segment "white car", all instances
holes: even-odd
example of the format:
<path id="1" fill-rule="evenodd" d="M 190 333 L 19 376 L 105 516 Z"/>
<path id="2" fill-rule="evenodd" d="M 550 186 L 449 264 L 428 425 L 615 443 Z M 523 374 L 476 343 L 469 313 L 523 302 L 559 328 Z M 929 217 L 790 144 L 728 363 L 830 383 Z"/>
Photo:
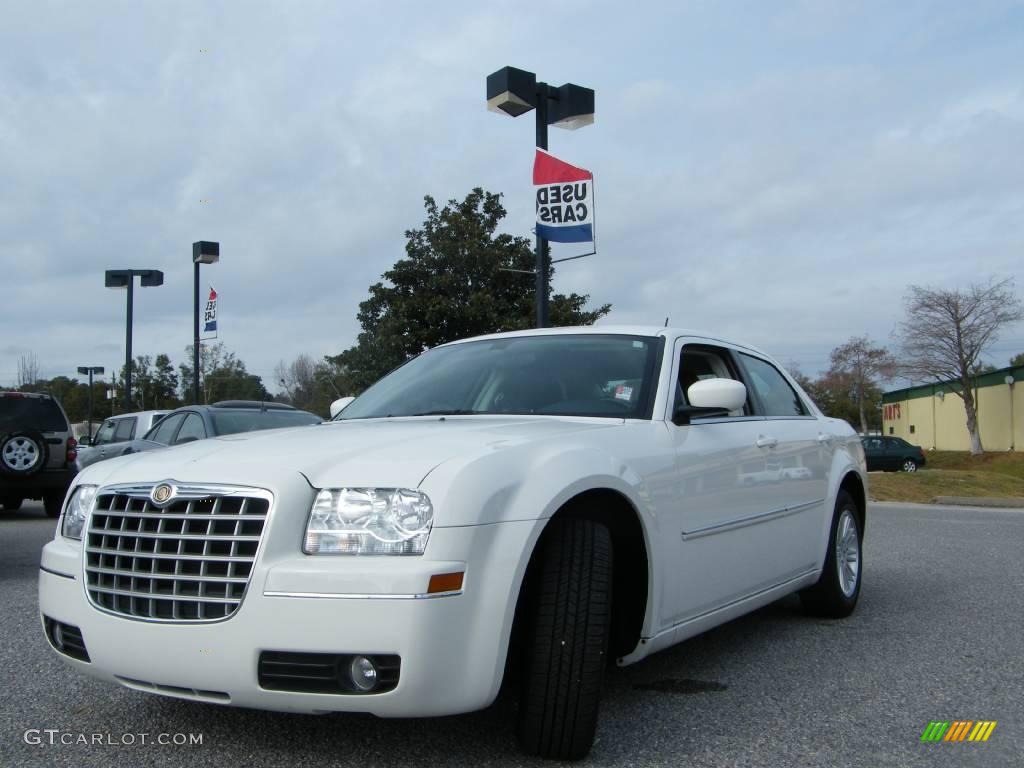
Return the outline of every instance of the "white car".
<path id="1" fill-rule="evenodd" d="M 41 617 L 48 641 L 72 667 L 103 680 L 166 696 L 288 712 L 354 711 L 395 718 L 445 715 L 485 708 L 495 699 L 507 670 L 519 687 L 518 739 L 526 752 L 571 760 L 586 755 L 594 738 L 603 670 L 610 660 L 623 666 L 796 591 L 815 615 L 846 617 L 858 602 L 867 479 L 861 442 L 846 422 L 825 417 L 774 360 L 752 348 L 711 336 L 673 329 L 597 327 L 525 331 L 464 340 L 429 350 L 377 382 L 328 423 L 265 435 L 250 433 L 101 462 L 79 474 L 69 492 L 56 536 L 43 550 L 39 585 Z M 808 467 L 808 473 L 780 473 L 772 484 L 744 484 L 742 475 L 782 465 Z"/>

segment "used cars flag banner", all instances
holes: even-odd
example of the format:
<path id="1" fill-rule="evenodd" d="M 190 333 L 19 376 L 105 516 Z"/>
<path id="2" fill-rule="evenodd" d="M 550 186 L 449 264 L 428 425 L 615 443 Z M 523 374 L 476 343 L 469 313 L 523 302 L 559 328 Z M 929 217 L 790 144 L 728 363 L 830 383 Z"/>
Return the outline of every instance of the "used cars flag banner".
<path id="1" fill-rule="evenodd" d="M 533 178 L 536 194 L 537 234 L 548 241 L 565 243 L 594 241 L 593 175 L 590 171 L 568 164 L 538 147 L 535 156 Z"/>
<path id="2" fill-rule="evenodd" d="M 218 295 L 211 284 L 210 289 L 209 297 L 206 303 L 204 314 L 204 326 L 203 333 L 210 333 L 214 334 L 203 338 L 217 338 L 217 317 Z"/>

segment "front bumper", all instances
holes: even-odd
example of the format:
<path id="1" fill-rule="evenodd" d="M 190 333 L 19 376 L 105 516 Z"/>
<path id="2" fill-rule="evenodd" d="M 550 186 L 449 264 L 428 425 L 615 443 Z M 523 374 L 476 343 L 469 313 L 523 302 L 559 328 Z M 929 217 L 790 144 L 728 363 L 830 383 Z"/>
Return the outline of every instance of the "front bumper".
<path id="1" fill-rule="evenodd" d="M 312 713 L 336 711 L 366 712 L 387 717 L 434 716 L 470 711 L 490 705 L 500 687 L 519 584 L 543 521 L 525 521 L 482 526 L 434 529 L 426 556 L 416 557 L 287 556 L 258 558 L 245 596 L 235 615 L 213 623 L 178 623 L 135 620 L 100 611 L 89 602 L 84 589 L 80 545 L 58 538 L 44 548 L 39 579 L 40 615 L 80 628 L 91 661 L 87 663 L 60 656 L 70 665 L 97 678 L 167 695 L 269 710 Z M 261 651 L 398 655 L 401 659 L 400 679 L 394 690 L 377 694 L 295 693 L 261 688 L 256 678 Z M 430 575 L 465 570 L 462 592 L 423 599 Z"/>

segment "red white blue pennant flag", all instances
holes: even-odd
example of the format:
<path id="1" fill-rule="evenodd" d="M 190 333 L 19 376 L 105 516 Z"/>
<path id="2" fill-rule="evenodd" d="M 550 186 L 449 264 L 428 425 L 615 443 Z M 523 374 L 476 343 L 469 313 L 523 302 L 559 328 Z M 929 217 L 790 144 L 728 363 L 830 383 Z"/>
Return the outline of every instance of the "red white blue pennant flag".
<path id="1" fill-rule="evenodd" d="M 205 338 L 216 338 L 217 334 L 217 319 L 218 295 L 211 284 L 208 301 L 206 302 L 204 314 L 204 333 L 212 333 L 213 336 Z"/>
<path id="2" fill-rule="evenodd" d="M 594 240 L 593 176 L 590 171 L 569 164 L 538 148 L 536 152 L 533 173 L 533 182 L 536 194 L 536 231 L 539 236 L 553 242 L 586 242 Z"/>

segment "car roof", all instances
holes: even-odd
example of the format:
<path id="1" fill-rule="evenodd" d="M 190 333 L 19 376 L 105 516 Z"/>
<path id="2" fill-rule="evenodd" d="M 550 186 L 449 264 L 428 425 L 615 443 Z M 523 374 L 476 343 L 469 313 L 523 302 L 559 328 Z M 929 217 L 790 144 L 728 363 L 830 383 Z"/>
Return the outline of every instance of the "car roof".
<path id="1" fill-rule="evenodd" d="M 678 336 L 688 336 L 708 341 L 724 343 L 743 348 L 764 356 L 770 357 L 767 353 L 751 345 L 725 338 L 720 335 L 697 330 L 676 327 L 641 325 L 592 325 L 588 326 L 572 326 L 528 329 L 476 336 L 449 342 L 441 346 L 449 346 L 473 341 L 533 336 L 576 335 L 621 335 L 674 338 Z"/>
<path id="2" fill-rule="evenodd" d="M 47 393 L 36 393 L 12 391 L 0 391 L 0 397 L 27 398 L 54 399 L 52 395 Z"/>

